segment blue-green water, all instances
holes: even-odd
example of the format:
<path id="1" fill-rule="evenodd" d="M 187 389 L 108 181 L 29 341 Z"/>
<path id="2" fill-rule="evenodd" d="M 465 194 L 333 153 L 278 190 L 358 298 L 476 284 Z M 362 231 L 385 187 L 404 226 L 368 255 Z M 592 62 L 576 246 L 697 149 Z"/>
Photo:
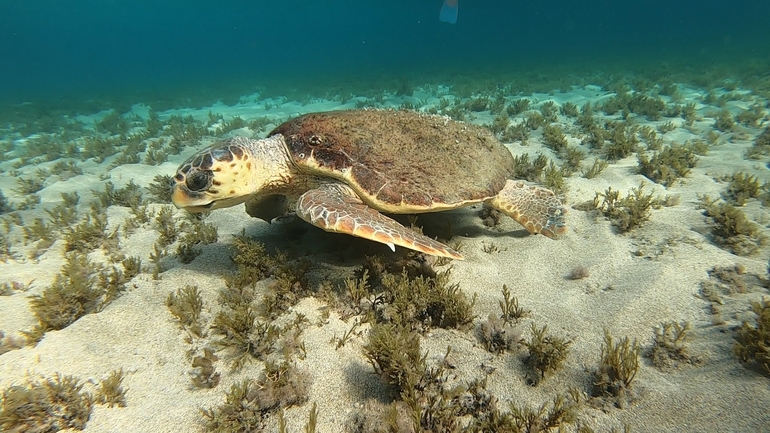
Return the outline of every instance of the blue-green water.
<path id="1" fill-rule="evenodd" d="M 231 414 L 233 431 L 258 431 L 264 421 L 273 432 L 284 415 L 290 431 L 301 431 L 311 407 L 319 409 L 318 432 L 339 431 L 350 425 L 386 426 L 393 415 L 432 422 L 487 426 L 497 420 L 515 430 L 520 414 L 574 413 L 577 423 L 566 431 L 770 431 L 767 345 L 760 338 L 770 285 L 768 270 L 770 227 L 770 0 L 605 2 L 461 0 L 455 25 L 438 20 L 443 0 L 365 1 L 65 1 L 5 0 L 0 5 L 0 424 L 2 431 L 43 431 L 61 414 L 93 431 L 214 431 L 217 422 L 205 413 Z M 319 122 L 320 137 L 343 137 L 306 155 L 341 154 L 353 147 L 365 175 L 338 166 L 330 172 L 313 172 L 301 151 L 288 158 L 278 143 L 296 139 L 278 134 L 245 152 L 220 141 L 263 138 L 288 119 L 310 112 L 359 108 L 418 110 L 487 127 L 515 156 L 513 178 L 546 186 L 565 199 L 563 208 L 547 191 L 549 214 L 568 228 L 558 241 L 532 236 L 506 216 L 478 206 L 392 222 L 417 227 L 464 255 L 464 262 L 428 258 L 391 243 L 326 232 L 282 211 L 287 202 L 253 185 L 261 178 L 289 182 L 268 191 L 319 196 L 349 178 L 356 190 L 401 184 L 405 202 L 437 190 L 434 203 L 443 208 L 460 202 L 458 191 L 492 190 L 487 174 L 509 167 L 506 154 L 482 167 L 474 157 L 487 139 L 461 126 L 419 128 L 394 121 L 393 129 L 364 124 L 354 145 L 355 121 L 330 132 Z M 25 393 L 45 377 L 81 383 L 89 395 L 119 373 L 128 397 L 124 408 L 84 395 L 88 408 L 77 416 L 61 402 L 29 402 L 55 393 Z M 378 325 L 407 334 L 389 337 L 422 360 L 393 375 L 368 354 Z M 202 178 L 219 204 L 175 198 L 178 205 L 215 211 L 197 217 L 172 205 L 172 182 L 202 197 Z M 284 411 L 273 387 L 262 404 L 263 376 L 294 384 L 297 405 Z M 364 194 L 347 197 L 365 221 L 392 207 Z M 219 210 L 242 193 L 255 217 L 281 216 L 272 224 L 248 216 L 242 205 Z M 313 385 L 302 385 L 279 358 L 308 373 Z M 420 381 L 397 397 L 395 374 Z M 318 208 L 325 215 L 344 208 L 328 198 Z M 603 357 L 611 354 L 623 362 L 623 373 Z M 310 147 L 319 136 L 308 126 Z M 458 155 L 447 156 L 447 137 Z M 446 182 L 447 174 L 468 182 Z"/>
<path id="2" fill-rule="evenodd" d="M 714 1 L 579 2 L 569 1 L 460 1 L 458 22 L 453 25 L 438 21 L 441 0 L 412 0 L 368 2 L 346 0 L 308 1 L 246 1 L 211 2 L 187 1 L 34 1 L 8 1 L 0 3 L 0 101 L 11 102 L 65 98 L 70 101 L 102 98 L 135 100 L 172 98 L 184 93 L 251 92 L 255 86 L 325 86 L 393 78 L 426 81 L 426 77 L 448 82 L 457 74 L 477 74 L 489 76 L 535 69 L 547 70 L 599 69 L 622 64 L 631 69 L 640 65 L 668 63 L 673 69 L 685 66 L 739 68 L 746 60 L 761 61 L 770 57 L 770 2 L 759 0 L 734 2 Z"/>

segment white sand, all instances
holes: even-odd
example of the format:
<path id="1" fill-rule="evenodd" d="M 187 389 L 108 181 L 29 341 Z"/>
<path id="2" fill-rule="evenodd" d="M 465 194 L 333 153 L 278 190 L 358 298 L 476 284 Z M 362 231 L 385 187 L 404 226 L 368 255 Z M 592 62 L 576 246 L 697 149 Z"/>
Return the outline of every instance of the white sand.
<path id="1" fill-rule="evenodd" d="M 768 292 L 755 286 L 750 293 L 727 296 L 723 325 L 713 325 L 708 303 L 699 296 L 701 284 L 714 266 L 744 265 L 747 272 L 766 277 L 768 250 L 748 258 L 734 256 L 710 242 L 708 220 L 697 207 L 699 193 L 716 197 L 726 186 L 714 179 L 743 169 L 765 181 L 769 178 L 764 162 L 744 160 L 743 153 L 761 130 L 737 126 L 735 133 L 724 135 L 683 182 L 667 189 L 646 180 L 648 190 L 680 196 L 680 204 L 654 211 L 648 223 L 626 235 L 617 234 L 609 221 L 593 212 L 571 210 L 568 216 L 569 233 L 557 242 L 541 236 L 524 236 L 521 227 L 508 218 L 497 230 L 484 228 L 474 207 L 422 218 L 441 226 L 449 222 L 463 245 L 465 260 L 453 263 L 452 279 L 470 296 L 476 294 L 477 323 L 497 309 L 504 283 L 531 313 L 517 325 L 528 339 L 530 323 L 547 326 L 550 332 L 573 340 L 566 367 L 535 387 L 528 385 L 522 361 L 527 350 L 497 356 L 487 352 L 474 333 L 433 329 L 421 339 L 430 362 L 438 361 L 450 344 L 459 379 L 482 378 L 481 364 L 495 368 L 487 387 L 503 401 L 538 406 L 572 386 L 587 392 L 591 385 L 591 370 L 597 365 L 605 327 L 615 336 L 636 338 L 646 350 L 652 344 L 653 328 L 664 321 L 690 321 L 693 326 L 691 351 L 704 359 L 703 364 L 662 372 L 645 359 L 633 387 L 640 396 L 629 408 L 604 411 L 584 405 L 579 412 L 580 423 L 602 433 L 629 424 L 635 432 L 760 431 L 770 429 L 770 379 L 742 366 L 731 353 L 736 324 L 749 319 L 748 304 Z M 185 266 L 171 256 L 163 262 L 170 267 L 157 282 L 146 271 L 132 280 L 126 293 L 99 313 L 87 315 L 62 331 L 50 331 L 38 345 L 0 355 L 0 389 L 25 382 L 25 377 L 61 373 L 98 381 L 120 367 L 126 372 L 127 408 L 95 407 L 85 432 L 201 432 L 199 408 L 218 405 L 233 382 L 260 374 L 262 362 L 249 363 L 240 373 L 230 373 L 225 360 L 215 364 L 223 379 L 213 390 L 191 390 L 183 334 L 164 305 L 169 293 L 188 284 L 197 284 L 205 300 L 204 319 L 209 320 L 220 310 L 216 295 L 224 286 L 222 277 L 236 269 L 229 258 L 232 236 L 243 230 L 270 245 L 283 246 L 285 229 L 250 218 L 239 208 L 214 211 L 207 220 L 219 228 L 219 242 L 205 247 L 203 254 Z M 308 357 L 297 363 L 314 377 L 309 403 L 286 411 L 289 431 L 301 431 L 313 401 L 319 406 L 318 432 L 336 432 L 367 399 L 389 395 L 361 353 L 367 327 L 338 351 L 330 340 L 350 329 L 354 321 L 342 322 L 334 311 L 324 326 L 316 326 L 326 305 L 310 297 L 293 308 L 314 323 L 302 333 Z M 27 295 L 43 293 L 63 264 L 63 241 L 58 242 L 37 261 L 24 258 L 32 246 L 19 246 L 20 229 L 12 231 L 18 260 L 0 263 L 0 283 L 33 281 L 31 291 L 0 298 L 0 329 L 10 336 L 35 325 Z M 646 178 L 635 173 L 636 156 L 613 163 L 598 178 L 569 177 L 566 198 L 569 207 L 589 200 L 609 186 L 626 193 Z M 106 173 L 109 159 L 102 164 L 81 163 L 87 173 L 64 182 L 46 183 L 40 207 L 21 213 L 27 224 L 58 202 L 61 192 L 80 192 L 82 214 L 93 199 L 86 191 L 104 189 L 98 175 Z M 338 256 L 329 252 L 329 243 L 359 254 L 388 248 L 310 229 L 301 238 L 300 248 L 316 252 L 313 259 L 319 268 L 337 272 Z M 118 188 L 131 181 L 146 186 L 156 174 L 172 174 L 179 163 L 196 150 L 192 148 L 157 168 L 139 164 L 120 166 L 108 173 Z M 146 265 L 157 234 L 149 225 L 120 240 L 124 253 L 141 257 Z M 303 112 L 354 107 L 355 101 L 344 104 L 321 102 L 303 106 L 289 102 L 266 113 L 277 120 Z M 591 86 L 565 94 L 532 96 L 533 101 L 573 102 L 579 105 L 609 96 Z M 663 136 L 665 144 L 702 137 L 712 129 L 713 118 L 704 117 L 691 128 L 681 127 Z M 249 120 L 264 115 L 262 103 L 213 107 L 212 111 Z M 543 152 L 554 157 L 542 144 L 539 132 L 532 135 L 528 146 L 508 145 L 514 154 Z M 747 203 L 745 212 L 764 227 L 770 219 L 768 211 L 754 201 Z M 14 203 L 22 199 L 12 192 L 16 180 L 7 173 L 11 163 L 5 162 L 0 187 Z M 108 211 L 110 228 L 118 227 L 131 213 L 115 206 Z M 591 275 L 579 281 L 564 278 L 575 266 L 585 266 Z M 192 114 L 205 122 L 208 109 L 162 113 Z M 708 116 L 718 109 L 699 105 L 699 116 Z M 503 251 L 489 254 L 482 247 L 493 243 Z M 24 176 L 32 176 L 37 167 L 21 167 Z M 476 122 L 490 122 L 492 117 L 481 113 Z M 637 123 L 657 125 L 670 119 L 651 123 L 636 117 Z M 747 107 L 730 104 L 734 114 Z M 685 89 L 687 99 L 698 95 Z"/>

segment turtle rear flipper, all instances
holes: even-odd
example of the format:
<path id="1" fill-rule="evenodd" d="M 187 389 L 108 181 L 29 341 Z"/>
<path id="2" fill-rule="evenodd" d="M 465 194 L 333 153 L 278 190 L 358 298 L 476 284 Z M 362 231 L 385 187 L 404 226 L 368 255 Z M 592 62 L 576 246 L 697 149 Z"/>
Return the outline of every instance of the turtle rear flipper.
<path id="1" fill-rule="evenodd" d="M 297 204 L 296 214 L 304 220 L 326 231 L 347 234 L 367 239 L 385 244 L 395 251 L 395 244 L 400 246 L 431 255 L 440 256 L 456 259 L 462 259 L 461 255 L 456 251 L 441 243 L 415 232 L 392 219 L 367 206 L 350 187 L 342 184 L 330 183 L 308 191 L 301 195 Z"/>
<path id="2" fill-rule="evenodd" d="M 520 181 L 508 180 L 502 190 L 494 197 L 487 202 L 491 206 L 512 217 L 531 233 L 536 234 L 543 234 L 551 239 L 566 232 L 566 228 L 564 220 L 565 210 L 560 199 L 551 191 L 541 187 L 528 185 Z"/>

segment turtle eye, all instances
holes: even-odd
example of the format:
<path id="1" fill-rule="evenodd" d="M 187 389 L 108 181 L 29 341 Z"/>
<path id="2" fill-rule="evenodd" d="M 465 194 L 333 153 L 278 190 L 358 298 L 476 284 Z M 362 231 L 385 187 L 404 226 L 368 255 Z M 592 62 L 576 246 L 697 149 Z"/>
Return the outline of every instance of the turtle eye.
<path id="1" fill-rule="evenodd" d="M 195 171 L 189 174 L 186 179 L 186 187 L 192 191 L 202 191 L 208 188 L 211 184 L 211 176 L 203 172 L 199 171 Z"/>

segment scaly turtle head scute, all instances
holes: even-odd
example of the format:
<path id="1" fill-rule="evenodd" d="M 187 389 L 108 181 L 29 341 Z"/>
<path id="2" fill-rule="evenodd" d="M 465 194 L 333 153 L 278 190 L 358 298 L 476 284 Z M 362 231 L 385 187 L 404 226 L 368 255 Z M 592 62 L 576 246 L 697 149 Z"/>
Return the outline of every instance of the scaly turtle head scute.
<path id="1" fill-rule="evenodd" d="M 186 209 L 192 212 L 203 212 L 232 206 L 246 201 L 265 187 L 274 182 L 275 170 L 268 170 L 268 164 L 279 160 L 279 156 L 263 157 L 271 153 L 276 154 L 281 146 L 273 146 L 272 139 L 254 140 L 243 137 L 236 137 L 196 154 L 180 165 L 174 178 L 172 201 L 177 207 Z"/>

